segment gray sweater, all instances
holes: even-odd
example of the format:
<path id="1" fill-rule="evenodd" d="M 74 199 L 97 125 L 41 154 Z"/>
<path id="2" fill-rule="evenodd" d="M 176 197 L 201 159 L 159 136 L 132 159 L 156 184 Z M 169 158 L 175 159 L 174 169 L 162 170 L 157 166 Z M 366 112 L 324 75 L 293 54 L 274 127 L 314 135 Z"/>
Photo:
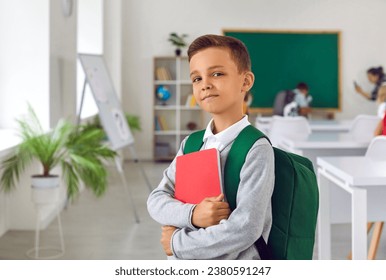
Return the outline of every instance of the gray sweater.
<path id="1" fill-rule="evenodd" d="M 173 256 L 168 259 L 260 259 L 258 252 L 254 246 L 254 242 L 262 235 L 267 240 L 272 224 L 271 199 L 274 183 L 274 159 L 273 150 L 267 139 L 258 139 L 249 152 L 240 174 L 240 183 L 237 195 L 237 207 L 231 214 L 227 220 L 223 220 L 217 225 L 206 228 L 197 228 L 192 225 L 192 212 L 195 205 L 182 203 L 174 198 L 174 192 L 176 165 L 176 158 L 164 172 L 163 177 L 158 187 L 150 195 L 147 202 L 148 212 L 154 220 L 163 225 L 170 225 L 179 228 L 172 236 L 171 247 Z M 220 154 L 222 171 L 223 175 L 225 163 L 232 145 L 228 145 Z M 183 155 L 183 149 L 186 139 L 184 139 L 176 156 Z"/>

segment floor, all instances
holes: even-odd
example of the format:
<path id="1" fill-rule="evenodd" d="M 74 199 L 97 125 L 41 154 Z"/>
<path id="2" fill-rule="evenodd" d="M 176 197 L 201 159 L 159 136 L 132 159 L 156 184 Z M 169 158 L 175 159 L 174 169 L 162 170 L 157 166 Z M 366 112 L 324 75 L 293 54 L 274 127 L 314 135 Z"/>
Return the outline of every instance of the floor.
<path id="1" fill-rule="evenodd" d="M 121 180 L 114 166 L 109 167 L 111 176 L 109 180 L 110 184 L 107 192 L 102 198 L 95 198 L 88 190 L 83 191 L 78 199 L 67 207 L 61 214 L 65 245 L 65 254 L 58 259 L 73 260 L 130 260 L 166 259 L 159 242 L 160 238 L 160 226 L 149 217 L 146 207 L 146 200 L 149 193 L 149 189 L 138 165 L 134 163 L 125 163 L 125 173 L 140 219 L 140 223 L 136 225 L 133 210 L 126 190 L 122 185 Z M 0 238 L 0 259 L 16 260 L 29 259 L 25 253 L 34 246 L 34 231 L 9 231 Z M 350 250 L 350 225 L 334 225 L 332 229 L 332 259 L 345 259 Z M 163 170 L 167 167 L 167 163 L 142 162 L 141 165 L 152 185 L 156 186 L 161 178 Z M 58 244 L 58 230 L 56 221 L 53 221 L 41 234 L 42 245 Z M 376 259 L 386 259 L 386 237 L 383 233 Z M 316 244 L 314 258 L 317 259 L 317 246 Z"/>

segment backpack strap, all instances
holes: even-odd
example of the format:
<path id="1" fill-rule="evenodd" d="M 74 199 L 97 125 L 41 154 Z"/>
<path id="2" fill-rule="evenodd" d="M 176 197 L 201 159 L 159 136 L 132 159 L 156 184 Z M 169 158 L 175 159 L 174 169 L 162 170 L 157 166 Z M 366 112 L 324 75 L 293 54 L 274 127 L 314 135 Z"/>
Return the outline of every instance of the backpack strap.
<path id="1" fill-rule="evenodd" d="M 203 139 L 205 132 L 205 130 L 201 130 L 195 132 L 190 135 L 185 143 L 183 151 L 184 154 L 186 154 L 198 151 L 200 150 L 203 144 Z"/>
<path id="2" fill-rule="evenodd" d="M 243 129 L 236 138 L 232 146 L 227 158 L 224 169 L 224 189 L 229 204 L 232 211 L 236 208 L 236 199 L 238 188 L 240 181 L 240 177 L 239 175 L 247 155 L 249 151 L 256 141 L 262 137 L 266 137 L 263 133 L 251 125 L 249 125 Z"/>
<path id="3" fill-rule="evenodd" d="M 239 176 L 247 155 L 249 151 L 257 140 L 264 137 L 269 141 L 269 140 L 262 132 L 251 125 L 249 125 L 242 130 L 236 138 L 232 146 L 227 159 L 224 169 L 224 191 L 231 209 L 233 211 L 236 207 L 236 201 L 237 193 L 240 181 L 240 176 Z M 262 260 L 269 260 L 273 259 L 271 251 L 263 237 L 264 236 L 260 236 L 255 243 L 255 247 L 256 247 Z"/>

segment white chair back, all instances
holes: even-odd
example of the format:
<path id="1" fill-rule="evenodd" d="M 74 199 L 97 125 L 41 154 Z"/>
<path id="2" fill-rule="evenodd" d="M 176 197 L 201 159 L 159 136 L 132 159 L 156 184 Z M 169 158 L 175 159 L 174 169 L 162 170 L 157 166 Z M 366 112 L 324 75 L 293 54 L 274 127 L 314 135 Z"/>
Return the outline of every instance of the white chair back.
<path id="1" fill-rule="evenodd" d="M 300 140 L 304 140 L 308 137 L 311 132 L 311 129 L 307 119 L 305 117 L 299 116 L 295 117 L 291 117 L 273 116 L 272 121 L 270 125 L 268 136 L 273 146 L 278 146 L 279 143 L 284 139 Z"/>
<path id="2" fill-rule="evenodd" d="M 373 115 L 358 115 L 353 121 L 351 126 L 349 132 L 353 140 L 360 142 L 369 142 L 373 139 L 374 135 L 374 132 L 380 120 L 379 116 Z"/>
<path id="3" fill-rule="evenodd" d="M 380 160 L 386 160 L 386 136 L 377 136 L 373 138 L 366 152 L 365 156 L 373 159 Z"/>

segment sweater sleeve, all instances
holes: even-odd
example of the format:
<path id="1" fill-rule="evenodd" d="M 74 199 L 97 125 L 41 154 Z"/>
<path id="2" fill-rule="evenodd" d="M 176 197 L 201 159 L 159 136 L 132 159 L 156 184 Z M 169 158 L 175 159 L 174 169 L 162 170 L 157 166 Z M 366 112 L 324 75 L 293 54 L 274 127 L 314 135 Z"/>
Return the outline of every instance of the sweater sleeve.
<path id="1" fill-rule="evenodd" d="M 162 180 L 161 181 L 157 188 L 152 191 L 148 198 L 147 203 L 148 212 L 154 220 L 163 225 L 169 225 L 181 228 L 186 228 L 195 229 L 191 222 L 192 218 L 192 213 L 195 206 L 194 204 L 182 203 L 174 198 L 175 182 L 176 158 L 174 159 L 168 168 L 164 171 Z M 183 149 L 186 139 L 184 139 L 176 156 L 183 155 Z"/>
<path id="2" fill-rule="evenodd" d="M 227 220 L 223 220 L 220 224 L 206 228 L 201 228 L 198 230 L 193 230 L 189 228 L 182 228 L 174 233 L 171 244 L 173 253 L 176 258 L 185 259 L 207 259 L 222 258 L 227 255 L 232 254 L 235 258 L 244 251 L 251 247 L 254 243 L 262 234 L 265 239 L 267 239 L 271 225 L 272 220 L 271 207 L 271 199 L 274 183 L 274 160 L 273 149 L 266 139 L 259 139 L 254 145 L 249 152 L 240 174 L 240 183 L 237 195 L 237 207 L 231 214 Z"/>

